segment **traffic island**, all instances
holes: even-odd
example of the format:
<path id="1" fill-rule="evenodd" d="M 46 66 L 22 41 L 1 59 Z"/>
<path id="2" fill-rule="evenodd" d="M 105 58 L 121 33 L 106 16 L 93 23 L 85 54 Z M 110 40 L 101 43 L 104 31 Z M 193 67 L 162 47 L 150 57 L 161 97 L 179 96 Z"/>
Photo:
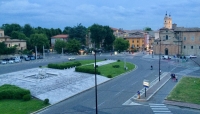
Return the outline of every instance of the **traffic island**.
<path id="1" fill-rule="evenodd" d="M 200 78 L 198 77 L 183 77 L 179 82 L 174 88 L 171 92 L 165 99 L 164 103 L 167 104 L 183 107 L 193 108 L 196 109 L 200 109 L 200 96 L 199 98 L 200 92 L 199 90 L 200 86 Z"/>

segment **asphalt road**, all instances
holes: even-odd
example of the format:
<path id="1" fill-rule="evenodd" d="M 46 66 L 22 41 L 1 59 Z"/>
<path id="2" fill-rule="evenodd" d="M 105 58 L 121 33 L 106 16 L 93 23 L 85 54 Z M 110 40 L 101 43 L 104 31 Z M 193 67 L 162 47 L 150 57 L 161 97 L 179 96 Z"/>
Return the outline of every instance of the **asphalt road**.
<path id="1" fill-rule="evenodd" d="M 105 83 L 98 86 L 98 92 L 97 90 L 98 95 L 97 100 L 98 98 L 98 113 L 101 114 L 154 114 L 153 110 L 150 106 L 150 103 L 162 104 L 164 99 L 176 84 L 172 81 L 168 81 L 166 85 L 161 88 L 148 102 L 138 102 L 142 105 L 131 105 L 129 106 L 121 105 L 134 95 L 137 91 L 142 89 L 143 87 L 142 83 L 144 79 L 151 81 L 158 77 L 158 59 L 152 59 L 142 58 L 143 54 L 140 53 L 136 55 L 126 55 L 126 62 L 134 63 L 137 67 L 135 70 L 117 77 Z M 90 89 L 90 90 L 83 92 L 64 101 L 52 106 L 40 112 L 40 114 L 95 114 L 95 92 L 94 88 Z M 57 56 L 48 58 L 47 61 L 44 60 L 40 62 L 33 62 L 21 63 L 14 65 L 0 66 L 0 72 L 1 74 L 25 69 L 37 67 L 41 65 L 45 65 L 51 62 L 60 62 L 67 61 L 65 56 L 63 59 L 62 57 Z M 161 68 L 162 72 L 172 72 L 177 73 L 188 68 L 182 67 L 178 67 L 170 62 L 169 61 L 161 60 Z M 192 114 L 199 113 L 199 111 L 190 109 L 173 106 L 167 106 L 170 111 L 175 114 L 188 114 L 188 113 Z M 108 54 L 100 56 L 97 56 L 97 59 L 116 59 L 124 60 L 124 56 L 111 56 Z M 94 59 L 94 56 L 77 56 L 77 59 Z M 150 70 L 150 65 L 153 65 L 154 69 Z"/>

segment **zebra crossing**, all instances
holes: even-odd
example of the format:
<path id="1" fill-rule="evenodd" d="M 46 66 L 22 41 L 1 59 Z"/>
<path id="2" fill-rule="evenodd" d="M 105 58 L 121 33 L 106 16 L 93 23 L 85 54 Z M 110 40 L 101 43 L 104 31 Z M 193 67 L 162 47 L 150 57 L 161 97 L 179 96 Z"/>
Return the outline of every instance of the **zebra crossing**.
<path id="1" fill-rule="evenodd" d="M 154 114 L 174 114 L 163 104 L 159 104 L 149 103 L 149 105 L 152 110 Z"/>

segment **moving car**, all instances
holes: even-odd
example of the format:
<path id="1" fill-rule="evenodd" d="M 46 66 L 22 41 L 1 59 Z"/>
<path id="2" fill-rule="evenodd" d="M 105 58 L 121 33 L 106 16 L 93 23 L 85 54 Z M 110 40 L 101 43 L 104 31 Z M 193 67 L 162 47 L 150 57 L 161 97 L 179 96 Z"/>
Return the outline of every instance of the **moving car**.
<path id="1" fill-rule="evenodd" d="M 77 60 L 73 57 L 69 57 L 71 58 L 68 58 L 68 60 Z"/>

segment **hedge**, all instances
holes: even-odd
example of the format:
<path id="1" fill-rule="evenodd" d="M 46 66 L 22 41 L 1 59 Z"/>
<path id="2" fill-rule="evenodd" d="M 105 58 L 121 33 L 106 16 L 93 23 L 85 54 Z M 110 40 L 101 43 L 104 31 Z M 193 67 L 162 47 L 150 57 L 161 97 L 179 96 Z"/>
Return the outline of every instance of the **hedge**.
<path id="1" fill-rule="evenodd" d="M 94 65 L 88 65 L 84 66 L 79 66 L 75 68 L 75 71 L 78 72 L 82 72 L 86 73 L 95 74 L 95 70 Z M 96 67 L 96 74 L 100 74 L 100 73 Z"/>
<path id="2" fill-rule="evenodd" d="M 23 99 L 23 96 L 31 93 L 29 92 L 31 91 L 24 89 L 23 89 L 14 85 L 5 84 L 5 85 L 0 86 L 0 100 L 3 99 Z"/>
<path id="3" fill-rule="evenodd" d="M 65 69 L 77 66 L 80 66 L 81 64 L 81 63 L 77 61 L 72 63 L 71 62 L 69 63 L 53 64 L 48 64 L 48 68 L 61 69 Z"/>

